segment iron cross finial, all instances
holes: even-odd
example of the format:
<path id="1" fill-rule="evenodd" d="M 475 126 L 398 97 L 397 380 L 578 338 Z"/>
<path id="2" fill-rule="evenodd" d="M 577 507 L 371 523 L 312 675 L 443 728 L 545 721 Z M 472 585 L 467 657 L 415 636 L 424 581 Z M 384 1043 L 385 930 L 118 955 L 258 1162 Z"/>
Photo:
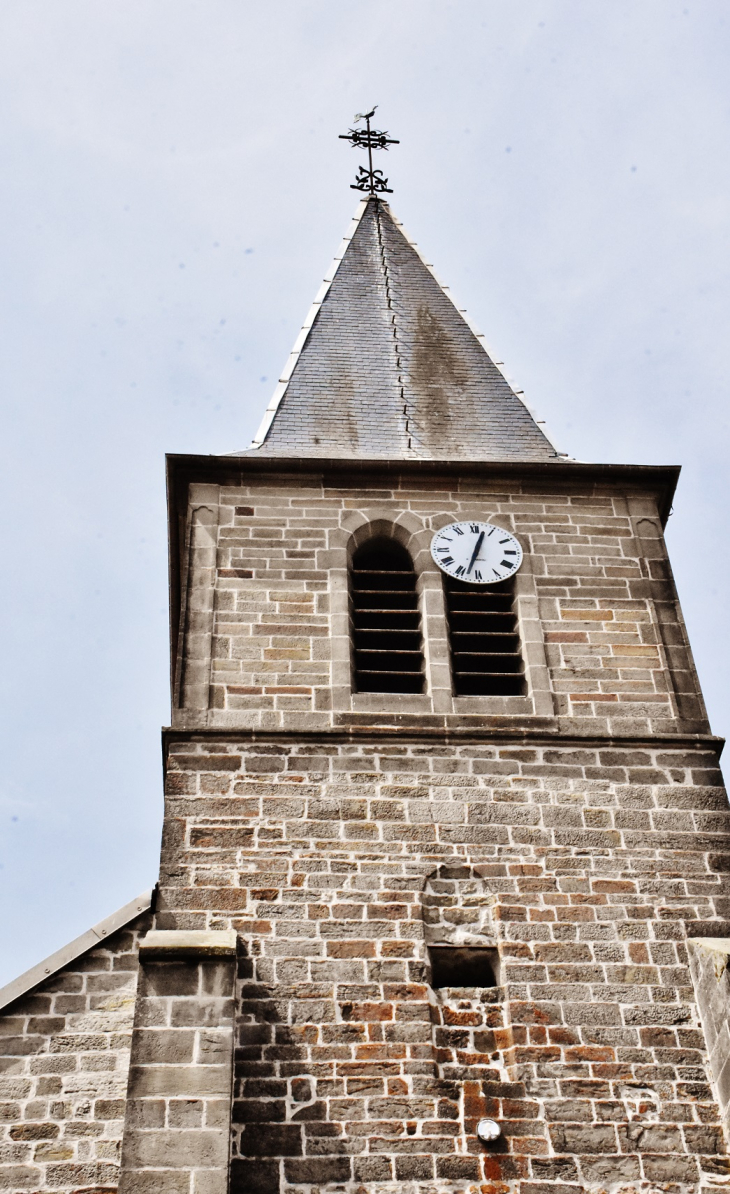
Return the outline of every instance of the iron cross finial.
<path id="1" fill-rule="evenodd" d="M 350 187 L 374 195 L 379 192 L 392 193 L 392 189 L 387 186 L 388 179 L 384 177 L 383 172 L 373 168 L 372 149 L 388 149 L 390 144 L 399 144 L 398 140 L 389 138 L 388 133 L 372 129 L 370 122 L 376 111 L 377 104 L 369 113 L 355 115 L 354 124 L 364 119 L 366 123 L 366 129 L 351 128 L 347 134 L 340 135 L 339 139 L 348 140 L 353 147 L 368 148 L 368 169 L 360 165 L 355 183 Z"/>

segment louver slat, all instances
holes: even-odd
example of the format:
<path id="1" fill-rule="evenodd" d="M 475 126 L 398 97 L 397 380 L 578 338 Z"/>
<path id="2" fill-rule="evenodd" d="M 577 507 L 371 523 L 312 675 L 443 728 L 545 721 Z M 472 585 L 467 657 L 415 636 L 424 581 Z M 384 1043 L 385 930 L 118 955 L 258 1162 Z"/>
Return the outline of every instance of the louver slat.
<path id="1" fill-rule="evenodd" d="M 453 684 L 455 695 L 522 695 L 525 691 L 524 666 L 521 653 L 514 601 L 513 580 L 492 586 L 477 587 L 446 577 L 445 589 L 450 641 Z"/>
<path id="2" fill-rule="evenodd" d="M 356 691 L 384 693 L 422 693 L 424 684 L 421 621 L 415 575 L 408 552 L 392 539 L 377 539 L 364 544 L 354 558 L 350 576 L 351 633 L 353 642 L 354 686 Z"/>

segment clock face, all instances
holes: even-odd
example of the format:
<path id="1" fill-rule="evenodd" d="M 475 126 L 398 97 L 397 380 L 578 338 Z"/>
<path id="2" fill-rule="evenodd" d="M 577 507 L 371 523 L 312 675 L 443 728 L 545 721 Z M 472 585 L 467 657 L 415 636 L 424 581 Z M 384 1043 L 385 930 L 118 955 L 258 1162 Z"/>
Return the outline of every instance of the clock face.
<path id="1" fill-rule="evenodd" d="M 441 570 L 459 580 L 479 585 L 495 584 L 514 575 L 521 565 L 523 557 L 522 548 L 514 536 L 504 529 L 489 523 L 477 521 L 455 522 L 439 530 L 432 539 L 431 550 L 433 558 Z"/>

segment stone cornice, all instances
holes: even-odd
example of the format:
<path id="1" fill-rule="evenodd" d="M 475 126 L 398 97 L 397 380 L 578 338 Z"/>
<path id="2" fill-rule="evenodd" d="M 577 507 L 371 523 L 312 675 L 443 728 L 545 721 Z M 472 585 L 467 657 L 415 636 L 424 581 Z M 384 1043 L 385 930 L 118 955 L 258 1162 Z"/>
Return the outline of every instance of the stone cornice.
<path id="1" fill-rule="evenodd" d="M 435 745 L 523 746 L 574 749 L 644 749 L 711 750 L 719 759 L 725 743 L 725 738 L 710 734 L 611 735 L 546 733 L 542 730 L 528 731 L 522 729 L 511 731 L 503 729 L 492 731 L 419 729 L 384 726 L 321 729 L 317 730 L 271 730 L 223 728 L 183 728 L 164 727 L 162 731 L 163 754 L 166 758 L 169 744 L 194 740 L 240 742 L 262 745 L 312 743 L 327 744 L 401 742 L 429 742 Z"/>

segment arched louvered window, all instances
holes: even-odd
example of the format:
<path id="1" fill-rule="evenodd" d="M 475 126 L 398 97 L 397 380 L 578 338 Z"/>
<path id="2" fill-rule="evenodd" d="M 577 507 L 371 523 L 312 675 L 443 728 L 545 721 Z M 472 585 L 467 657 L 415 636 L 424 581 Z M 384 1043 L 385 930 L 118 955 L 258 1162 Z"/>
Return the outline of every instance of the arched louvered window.
<path id="1" fill-rule="evenodd" d="M 522 695 L 525 691 L 524 666 L 521 653 L 515 603 L 513 579 L 498 584 L 483 586 L 470 585 L 447 576 L 444 580 L 450 642 L 453 684 L 455 695 Z"/>
<path id="2" fill-rule="evenodd" d="M 369 540 L 359 548 L 353 559 L 350 574 L 350 598 L 355 690 L 361 692 L 386 693 L 422 693 L 424 684 L 421 620 L 415 574 L 409 552 L 395 540 L 383 537 Z"/>

